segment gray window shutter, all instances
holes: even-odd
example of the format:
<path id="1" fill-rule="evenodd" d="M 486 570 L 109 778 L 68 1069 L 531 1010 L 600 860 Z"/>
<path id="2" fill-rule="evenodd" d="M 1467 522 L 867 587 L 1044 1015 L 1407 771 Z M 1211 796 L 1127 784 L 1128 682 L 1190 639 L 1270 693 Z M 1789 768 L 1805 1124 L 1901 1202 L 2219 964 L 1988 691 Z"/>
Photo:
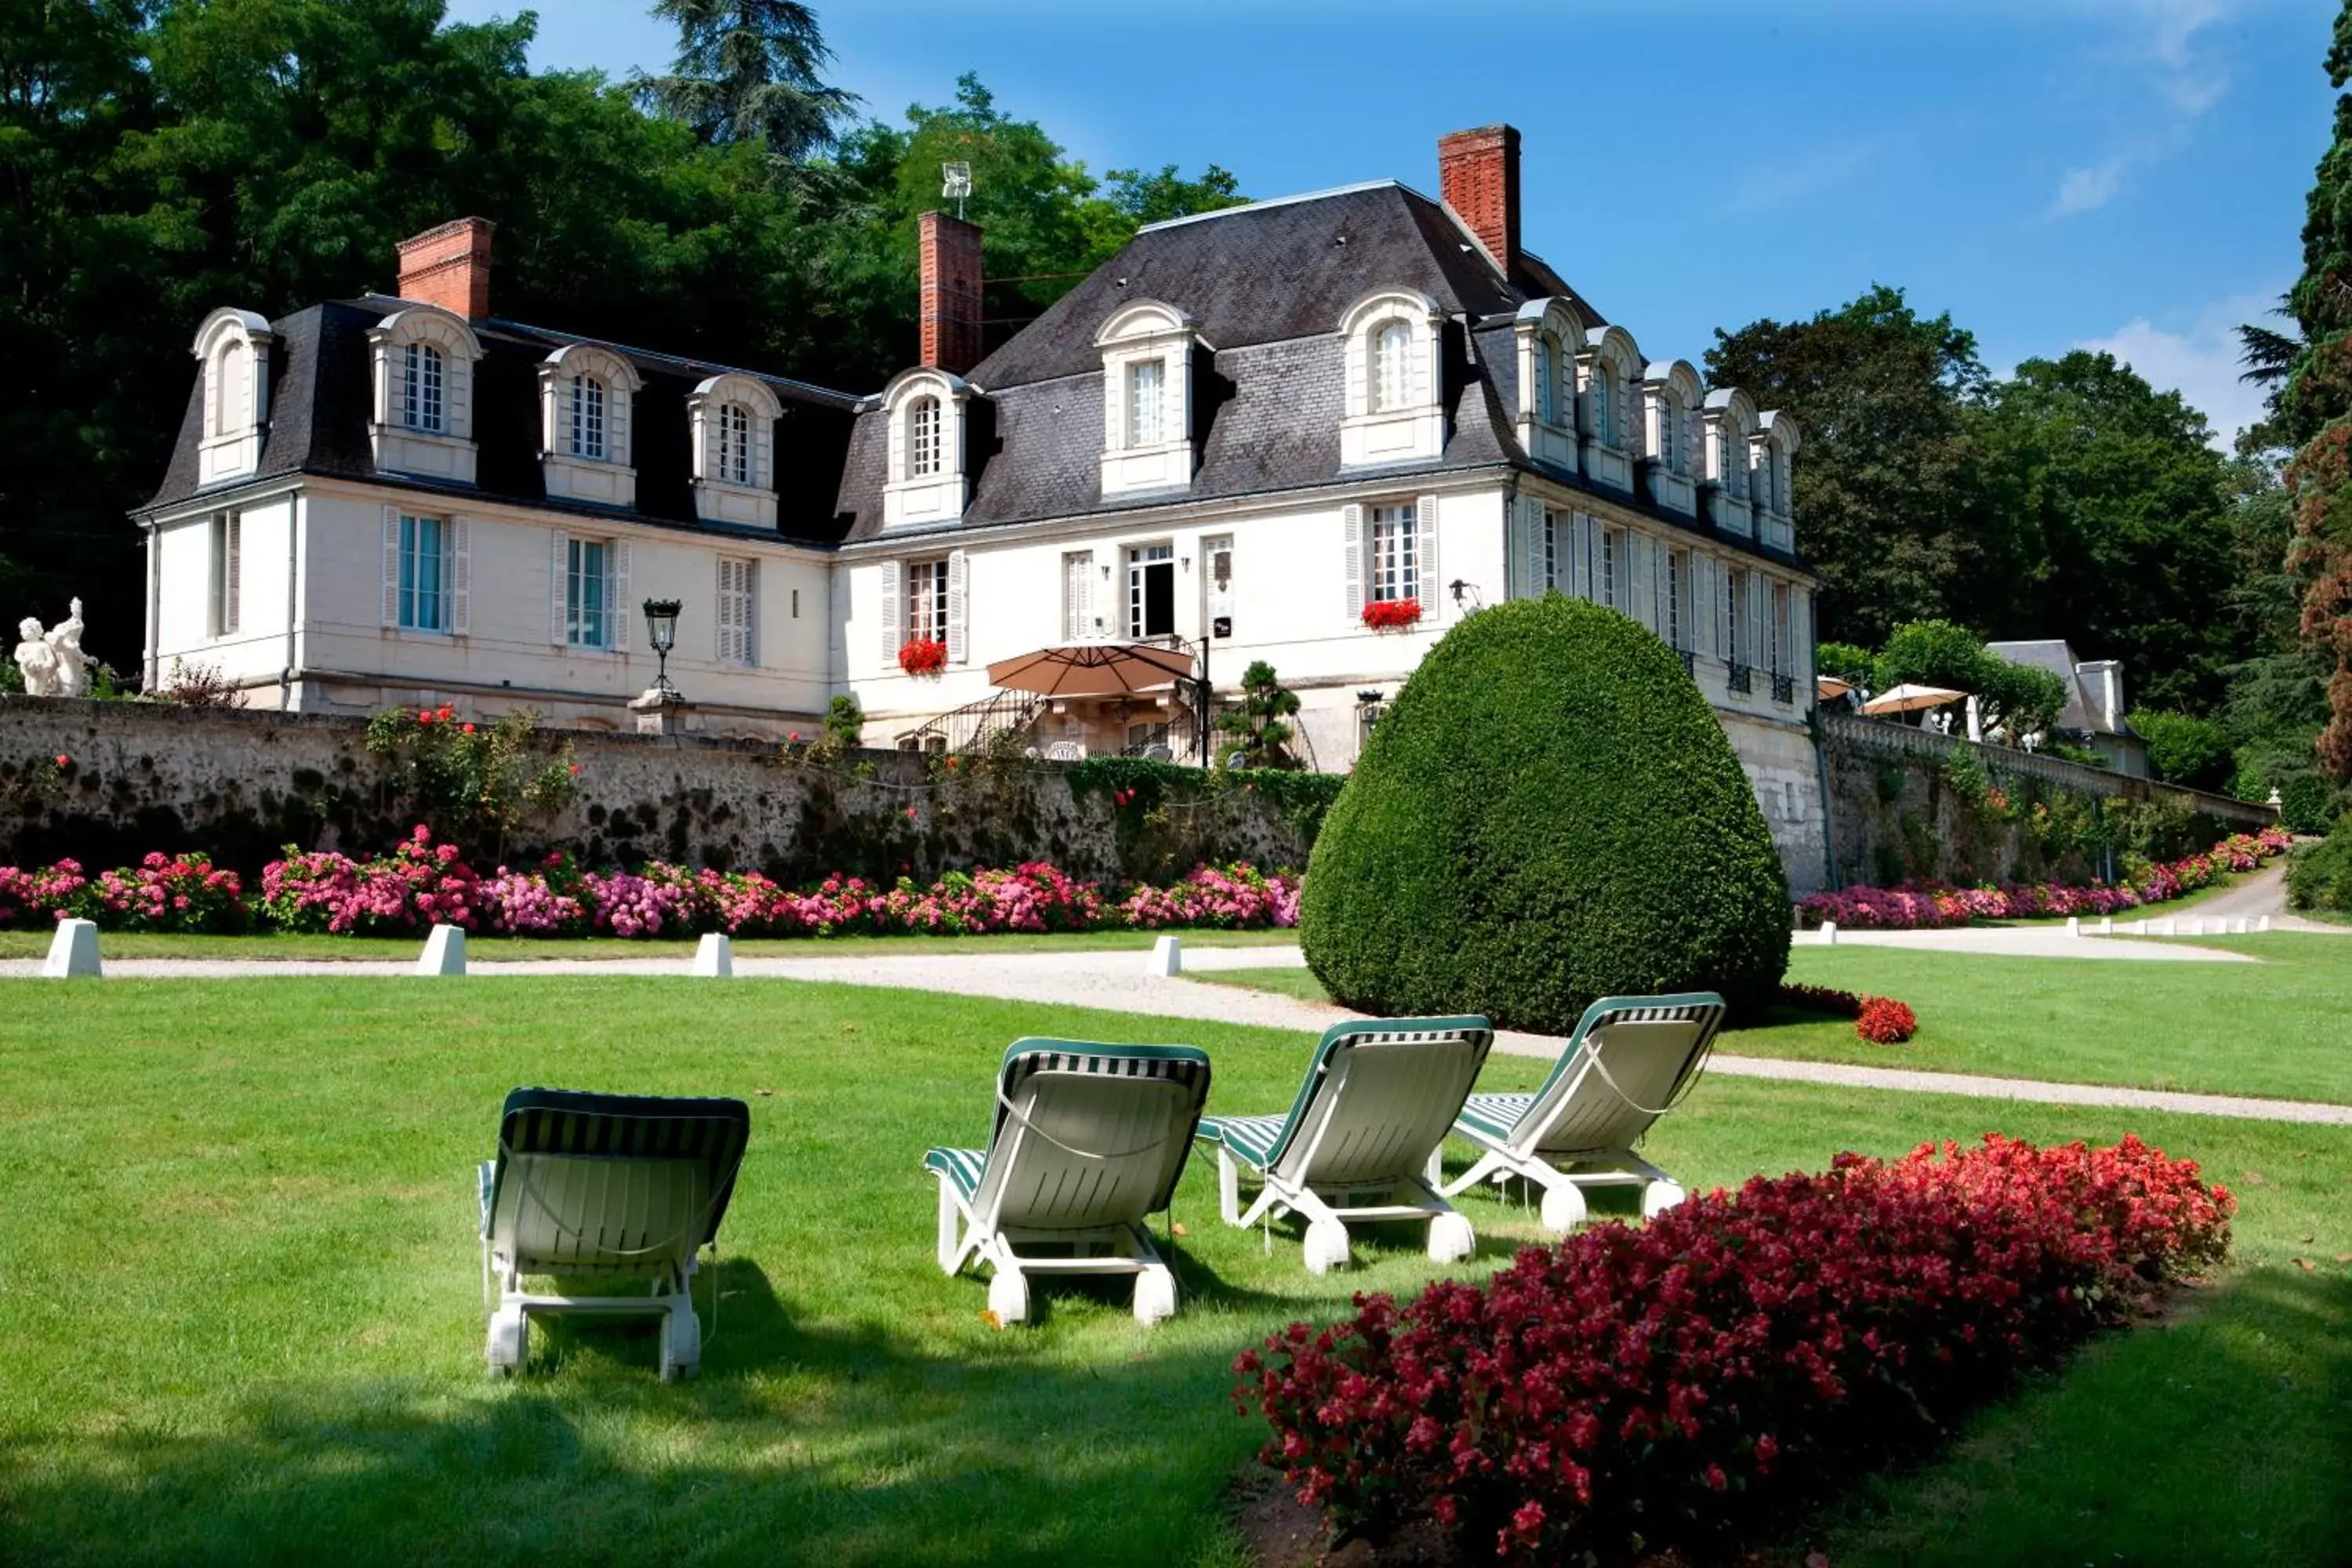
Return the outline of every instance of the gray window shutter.
<path id="1" fill-rule="evenodd" d="M 629 542 L 616 540 L 608 544 L 608 634 L 610 645 L 614 649 L 625 652 L 630 647 L 631 626 L 635 615 L 630 603 L 631 547 Z"/>
<path id="2" fill-rule="evenodd" d="M 382 626 L 394 628 L 398 623 L 398 593 L 400 570 L 399 549 L 400 535 L 398 509 L 388 505 L 383 509 L 383 552 Z"/>
<path id="3" fill-rule="evenodd" d="M 226 514 L 223 533 L 225 550 L 223 606 L 224 632 L 235 632 L 241 629 L 241 513 L 232 510 Z"/>
<path id="4" fill-rule="evenodd" d="M 467 520 L 454 517 L 449 523 L 446 563 L 449 603 L 448 629 L 454 635 L 467 635 L 470 629 L 470 525 Z"/>
<path id="5" fill-rule="evenodd" d="M 1343 583 L 1347 617 L 1352 623 L 1360 621 L 1365 601 L 1364 571 L 1364 507 L 1351 503 L 1343 508 Z"/>
<path id="6" fill-rule="evenodd" d="M 1421 601 L 1424 620 L 1435 622 L 1447 597 L 1441 566 L 1439 519 L 1439 498 L 1430 495 L 1418 498 L 1415 507 L 1417 566 L 1416 595 Z"/>
<path id="7" fill-rule="evenodd" d="M 569 533 L 558 529 L 551 532 L 551 616 L 550 632 L 551 641 L 558 647 L 568 644 L 567 618 L 567 585 Z"/>
<path id="8" fill-rule="evenodd" d="M 967 660 L 967 638 L 968 563 L 966 552 L 954 550 L 948 557 L 948 616 L 947 656 L 950 662 L 961 664 Z"/>
<path id="9" fill-rule="evenodd" d="M 880 563 L 880 619 L 883 652 L 882 657 L 886 667 L 895 662 L 899 649 L 905 640 L 901 607 L 901 563 L 896 561 L 887 561 Z"/>

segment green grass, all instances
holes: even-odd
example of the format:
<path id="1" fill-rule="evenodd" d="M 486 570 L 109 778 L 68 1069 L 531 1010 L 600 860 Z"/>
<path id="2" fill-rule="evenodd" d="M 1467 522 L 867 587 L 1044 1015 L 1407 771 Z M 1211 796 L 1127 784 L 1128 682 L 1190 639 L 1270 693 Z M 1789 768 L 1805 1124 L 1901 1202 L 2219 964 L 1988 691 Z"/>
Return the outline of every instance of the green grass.
<path id="1" fill-rule="evenodd" d="M 925 1146 L 981 1138 L 1001 1048 L 1020 1033 L 1192 1040 L 1213 1053 L 1213 1110 L 1275 1110 L 1288 1100 L 1311 1043 L 1303 1036 L 916 994 L 769 983 L 719 986 L 628 977 L 436 984 L 360 978 L 19 985 L 0 1066 L 0 1562 L 234 1563 L 332 1555 L 340 1563 L 1139 1563 L 1160 1568 L 1239 1561 L 1225 1500 L 1259 1430 L 1224 1405 L 1232 1354 L 1286 1320 L 1337 1315 L 1356 1289 L 1411 1289 L 1430 1272 L 1410 1231 L 1365 1237 L 1357 1270 L 1314 1282 L 1299 1268 L 1296 1231 L 1276 1227 L 1274 1250 L 1215 1220 L 1213 1164 L 1195 1160 L 1178 1192 L 1173 1257 L 1188 1297 L 1175 1322 L 1140 1331 L 1117 1289 L 1048 1286 L 1037 1327 L 989 1331 L 982 1282 L 937 1273 Z M 2143 1132 L 2245 1189 L 2239 1265 L 2166 1328 L 2114 1338 L 1973 1425 L 1949 1459 L 1874 1484 L 1813 1531 L 1843 1568 L 1851 1562 L 2331 1562 L 2346 1548 L 2347 1361 L 2351 1352 L 2351 1137 L 2347 1131 L 1715 1079 L 1662 1127 L 1648 1152 L 1698 1185 L 1998 1127 L 2040 1140 Z M 698 1383 L 658 1384 L 651 1336 L 571 1324 L 537 1331 L 529 1375 L 503 1384 L 483 1377 L 471 1176 L 507 1089 L 521 1083 L 745 1096 L 755 1109 L 752 1140 L 715 1272 L 722 1308 Z M 1475 1197 L 1483 1272 L 1536 1231 L 1516 1206 Z M 1498 1058 L 1483 1086 L 1525 1087 L 1544 1064 Z M 2110 1006 L 2128 1007 L 2138 966 L 2107 965 Z"/>
<path id="2" fill-rule="evenodd" d="M 2195 942 L 2260 957 L 2261 964 L 2173 963 L 1990 956 L 1862 946 L 1794 949 L 1790 980 L 1893 996 L 1914 1006 L 1920 1032 L 1905 1047 L 1877 1047 L 1856 1037 L 1850 1024 L 1783 1014 L 1779 1027 L 1727 1032 L 1719 1047 L 1727 1052 L 2059 1081 L 2352 1103 L 2352 941 L 2322 933 L 2280 933 Z M 1310 972 L 1294 967 L 1200 972 L 1193 977 L 1322 1002 L 1329 997 Z"/>
<path id="3" fill-rule="evenodd" d="M 100 940 L 106 957 L 146 959 L 220 959 L 342 961 L 413 959 L 421 951 L 424 937 L 367 938 L 317 934 L 205 935 L 105 932 Z M 739 939 L 733 945 L 738 957 L 812 957 L 898 953 L 1150 950 L 1160 931 L 1121 930 L 1055 933 L 1010 933 L 984 936 L 901 935 L 782 939 Z M 468 937 L 468 962 L 625 957 L 683 960 L 691 956 L 696 942 L 598 938 Z M 1181 931 L 1187 947 L 1295 946 L 1295 930 Z M 51 939 L 47 931 L 0 931 L 0 959 L 42 957 Z"/>

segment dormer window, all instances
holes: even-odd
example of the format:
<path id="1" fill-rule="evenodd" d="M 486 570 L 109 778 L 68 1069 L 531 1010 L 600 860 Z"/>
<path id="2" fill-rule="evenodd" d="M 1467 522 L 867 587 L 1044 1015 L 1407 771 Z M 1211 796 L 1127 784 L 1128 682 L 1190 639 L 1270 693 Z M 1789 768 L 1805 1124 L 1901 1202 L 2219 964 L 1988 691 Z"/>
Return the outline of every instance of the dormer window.
<path id="1" fill-rule="evenodd" d="M 381 471 L 420 475 L 469 483 L 476 479 L 476 454 L 471 420 L 474 366 L 483 352 L 468 322 L 448 310 L 428 304 L 410 304 L 383 319 L 369 331 L 373 375 L 371 435 L 375 465 Z"/>
<path id="2" fill-rule="evenodd" d="M 730 403 L 720 407 L 719 424 L 719 477 L 725 482 L 746 486 L 751 483 L 751 465 L 750 447 L 750 413 L 741 405 Z"/>
<path id="3" fill-rule="evenodd" d="M 1548 339 L 1538 338 L 1532 346 L 1533 395 L 1535 418 L 1545 425 L 1557 425 L 1556 395 L 1556 353 Z"/>
<path id="4" fill-rule="evenodd" d="M 1574 473 L 1580 468 L 1576 426 L 1577 403 L 1572 382 L 1572 354 L 1585 345 L 1581 320 L 1567 299 L 1556 297 L 1529 300 L 1519 309 L 1514 324 L 1520 389 L 1516 426 L 1521 447 L 1531 459 Z"/>
<path id="5" fill-rule="evenodd" d="M 1130 302 L 1114 313 L 1097 334 L 1096 344 L 1102 356 L 1104 437 L 1099 481 L 1105 496 L 1188 487 L 1196 460 L 1192 416 L 1192 363 L 1199 342 L 1192 318 L 1160 301 L 1145 300 Z"/>
<path id="6" fill-rule="evenodd" d="M 968 500 L 965 442 L 969 388 L 960 378 L 929 367 L 902 373 L 882 394 L 881 425 L 887 435 L 884 523 L 951 521 L 961 516 Z"/>
<path id="7" fill-rule="evenodd" d="M 273 335 L 268 321 L 254 312 L 226 309 L 212 312 L 200 329 L 191 350 L 201 367 L 202 434 L 199 449 L 199 484 L 208 485 L 251 475 L 257 470 L 268 419 L 269 356 Z"/>
<path id="8" fill-rule="evenodd" d="M 1685 361 L 1654 363 L 1647 367 L 1642 385 L 1647 487 L 1652 502 L 1663 510 L 1695 518 L 1697 514 L 1696 489 L 1689 474 L 1691 455 L 1687 426 L 1690 409 L 1697 405 L 1703 391 L 1696 370 Z"/>
<path id="9" fill-rule="evenodd" d="M 549 496 L 630 508 L 635 505 L 632 400 L 643 383 L 634 365 L 614 351 L 593 343 L 573 342 L 550 354 L 541 364 L 542 472 Z"/>
<path id="10" fill-rule="evenodd" d="M 441 351 L 429 343 L 409 342 L 404 349 L 403 401 L 404 424 L 411 430 L 433 434 L 443 433 L 446 424 L 444 401 L 445 363 Z"/>
<path id="11" fill-rule="evenodd" d="M 1360 300 L 1343 316 L 1340 325 L 1346 370 L 1347 406 L 1341 424 L 1341 468 L 1436 459 L 1443 454 L 1445 434 L 1441 357 L 1444 315 L 1428 296 L 1406 289 L 1382 289 Z"/>
<path id="12" fill-rule="evenodd" d="M 1707 519 L 1717 529 L 1742 538 L 1754 536 L 1753 511 L 1750 503 L 1750 453 L 1758 416 L 1751 399 L 1740 388 L 1720 387 L 1706 394 L 1702 416 L 1706 432 L 1705 472 L 1699 477 L 1711 487 L 1707 500 Z"/>
<path id="13" fill-rule="evenodd" d="M 1759 434 L 1754 442 L 1758 457 L 1752 479 L 1760 542 L 1770 548 L 1793 553 L 1795 547 L 1792 510 L 1793 457 L 1801 443 L 1798 426 L 1789 415 L 1777 411 L 1767 411 L 1759 417 Z"/>
<path id="14" fill-rule="evenodd" d="M 1389 413 L 1404 409 L 1411 405 L 1412 335 L 1411 326 L 1402 321 L 1390 321 L 1381 326 L 1372 341 L 1373 364 L 1371 413 Z"/>
<path id="15" fill-rule="evenodd" d="M 1162 439 L 1162 417 L 1165 364 L 1160 359 L 1136 362 L 1129 367 L 1128 407 L 1129 420 L 1127 444 L 1130 447 L 1157 446 Z"/>
<path id="16" fill-rule="evenodd" d="M 763 381 L 742 373 L 728 373 L 702 381 L 687 399 L 692 438 L 692 470 L 698 516 L 705 521 L 738 522 L 773 528 L 777 506 L 773 456 L 773 425 L 783 410 L 781 401 Z"/>
<path id="17" fill-rule="evenodd" d="M 1631 492 L 1634 488 L 1633 458 L 1651 450 L 1644 432 L 1643 405 L 1635 391 L 1643 380 L 1643 364 L 1632 337 L 1621 326 L 1610 325 L 1601 329 L 1577 355 L 1580 378 L 1590 417 L 1581 440 L 1584 472 L 1599 483 Z"/>

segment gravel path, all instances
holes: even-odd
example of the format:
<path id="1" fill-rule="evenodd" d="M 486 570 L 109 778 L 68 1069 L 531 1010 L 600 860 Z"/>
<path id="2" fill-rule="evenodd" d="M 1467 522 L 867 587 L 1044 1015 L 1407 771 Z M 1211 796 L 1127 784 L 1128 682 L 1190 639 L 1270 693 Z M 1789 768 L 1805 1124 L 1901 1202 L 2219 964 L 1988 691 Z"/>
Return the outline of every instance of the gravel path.
<path id="1" fill-rule="evenodd" d="M 1917 931 L 1838 931 L 1834 946 L 1874 946 L 1996 956 L 2046 957 L 2133 961 L 2223 963 L 2253 963 L 2259 960 L 2233 952 L 2118 936 L 2072 935 L 2062 924 Z M 1819 931 L 1795 932 L 1793 944 L 1802 947 L 1832 945 Z"/>
<path id="2" fill-rule="evenodd" d="M 1314 1032 L 1359 1015 L 1329 1005 L 1202 981 L 1146 975 L 1141 952 L 1125 951 L 738 959 L 737 975 L 907 989 Z M 1887 1090 L 2334 1125 L 2352 1125 L 2352 1106 L 2050 1082 L 1717 1053 L 1708 1070 L 1729 1076 Z M 238 961 L 121 960 L 106 964 L 108 975 L 126 977 L 257 977 L 292 974 L 404 974 L 405 963 Z M 476 964 L 473 975 L 683 974 L 684 963 L 677 959 L 532 961 Z M 1190 950 L 1184 963 L 1192 973 L 1305 965 L 1298 948 Z M 2143 956 L 2104 949 L 2151 949 L 2163 958 L 2235 960 L 2237 956 L 2142 942 L 2071 939 L 2055 932 L 2067 956 Z M 1559 1039 L 1507 1031 L 1497 1037 L 1496 1049 L 1541 1059 L 1558 1056 Z M 0 963 L 0 975 L 38 974 L 37 962 Z M 2043 934 L 1992 931 L 1870 934 L 1938 936 Z"/>

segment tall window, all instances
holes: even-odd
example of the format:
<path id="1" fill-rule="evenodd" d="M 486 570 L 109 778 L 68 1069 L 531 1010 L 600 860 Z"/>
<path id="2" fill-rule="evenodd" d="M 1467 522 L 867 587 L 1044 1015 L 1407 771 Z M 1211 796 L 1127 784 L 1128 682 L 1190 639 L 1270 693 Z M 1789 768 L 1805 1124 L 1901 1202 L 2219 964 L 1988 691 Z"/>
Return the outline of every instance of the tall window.
<path id="1" fill-rule="evenodd" d="M 907 640 L 924 639 L 946 643 L 949 629 L 948 597 L 948 562 L 944 559 L 910 563 L 907 574 Z"/>
<path id="2" fill-rule="evenodd" d="M 1748 575 L 1745 570 L 1734 568 L 1724 573 L 1726 595 L 1723 624 L 1727 661 L 1737 664 L 1747 662 L 1745 641 L 1747 630 L 1741 610 L 1742 601 L 1748 592 Z"/>
<path id="3" fill-rule="evenodd" d="M 1406 407 L 1410 400 L 1410 366 L 1412 335 L 1410 324 L 1397 320 L 1381 326 L 1373 339 L 1371 373 L 1372 412 L 1388 412 Z"/>
<path id="4" fill-rule="evenodd" d="M 741 405 L 730 403 L 722 405 L 719 411 L 718 464 L 719 477 L 724 483 L 747 486 L 752 483 L 752 462 L 751 451 L 751 412 Z"/>
<path id="5" fill-rule="evenodd" d="M 1418 538 L 1415 508 L 1412 503 L 1372 508 L 1370 543 L 1370 571 L 1366 585 L 1367 598 L 1374 603 L 1420 597 Z"/>
<path id="6" fill-rule="evenodd" d="M 906 446 L 908 478 L 920 478 L 940 472 L 941 450 L 941 412 L 939 401 L 936 397 L 922 397 L 913 402 L 908 407 Z"/>
<path id="7" fill-rule="evenodd" d="M 1664 623 L 1669 646 L 1680 651 L 1688 647 L 1684 607 L 1688 591 L 1689 558 L 1687 552 L 1669 549 L 1665 553 L 1664 586 L 1665 601 Z"/>
<path id="8" fill-rule="evenodd" d="M 1607 607 L 1625 608 L 1621 594 L 1626 568 L 1624 551 L 1625 535 L 1622 530 L 1604 528 L 1600 531 L 1597 593 L 1596 602 Z"/>
<path id="9" fill-rule="evenodd" d="M 413 342 L 405 345 L 403 371 L 403 423 L 412 430 L 438 434 L 445 429 L 444 397 L 444 358 L 440 350 L 430 344 Z"/>
<path id="10" fill-rule="evenodd" d="M 1534 394 L 1535 416 L 1540 423 L 1556 424 L 1554 355 L 1549 341 L 1539 335 L 1533 343 L 1532 370 L 1535 380 Z"/>
<path id="11" fill-rule="evenodd" d="M 1612 419 L 1612 374 L 1604 361 L 1596 365 L 1591 380 L 1591 393 L 1593 404 L 1594 436 L 1605 445 L 1616 445 Z"/>
<path id="12" fill-rule="evenodd" d="M 1682 469 L 1676 427 L 1678 410 L 1671 396 L 1661 397 L 1658 412 L 1658 459 L 1670 473 L 1680 473 Z"/>
<path id="13" fill-rule="evenodd" d="M 612 619 L 616 608 L 611 604 L 610 546 L 604 542 L 572 538 L 567 542 L 566 612 L 567 640 L 571 646 L 586 648 L 602 648 L 611 647 Z"/>
<path id="14" fill-rule="evenodd" d="M 754 615 L 757 563 L 750 559 L 720 557 L 718 562 L 718 657 L 720 663 L 746 667 L 757 665 Z"/>
<path id="15" fill-rule="evenodd" d="M 1735 497 L 1743 496 L 1745 489 L 1744 479 L 1733 465 L 1731 438 L 1728 430 L 1718 429 L 1716 437 L 1716 469 L 1720 480 L 1729 493 Z"/>
<path id="16" fill-rule="evenodd" d="M 1128 418 L 1127 441 L 1131 447 L 1160 444 L 1163 438 L 1163 361 L 1152 360 L 1132 363 L 1128 370 Z"/>
<path id="17" fill-rule="evenodd" d="M 210 616 L 212 634 L 216 637 L 232 636 L 241 628 L 241 514 L 235 510 L 215 514 L 212 521 Z"/>
<path id="18" fill-rule="evenodd" d="M 575 375 L 571 384 L 571 456 L 595 460 L 606 458 L 605 385 L 593 376 Z"/>
<path id="19" fill-rule="evenodd" d="M 1560 533 L 1563 521 L 1561 515 L 1548 509 L 1542 512 L 1541 573 L 1540 588 L 1545 591 L 1559 588 L 1561 584 Z"/>
<path id="20" fill-rule="evenodd" d="M 1132 548 L 1128 552 L 1129 637 L 1138 639 L 1174 635 L 1175 571 L 1172 544 L 1162 543 Z"/>
<path id="21" fill-rule="evenodd" d="M 446 524 L 443 519 L 404 514 L 399 517 L 399 563 L 397 625 L 403 629 L 439 632 L 448 630 L 447 593 L 450 568 Z"/>
<path id="22" fill-rule="evenodd" d="M 1786 585 L 1775 583 L 1769 588 L 1769 597 L 1768 668 L 1776 675 L 1788 673 L 1790 592 Z"/>

